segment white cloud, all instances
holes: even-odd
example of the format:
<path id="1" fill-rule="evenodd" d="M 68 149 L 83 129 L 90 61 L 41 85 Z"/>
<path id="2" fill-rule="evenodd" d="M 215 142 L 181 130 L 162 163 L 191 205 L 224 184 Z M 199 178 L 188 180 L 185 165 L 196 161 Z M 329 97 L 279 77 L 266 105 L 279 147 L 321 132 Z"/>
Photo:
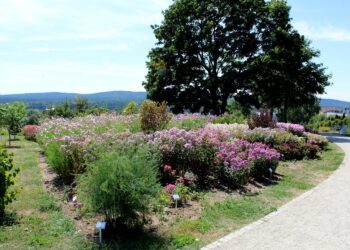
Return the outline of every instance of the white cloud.
<path id="1" fill-rule="evenodd" d="M 116 64 L 106 63 L 98 65 L 71 61 L 61 61 L 47 64 L 28 64 L 0 63 L 0 74 L 3 76 L 0 83 L 0 88 L 3 93 L 10 93 L 27 91 L 25 86 L 30 86 L 30 92 L 56 91 L 86 93 L 113 90 L 122 90 L 143 91 L 144 89 L 140 83 L 144 80 L 145 68 L 143 64 Z"/>
<path id="2" fill-rule="evenodd" d="M 45 53 L 50 52 L 71 52 L 90 51 L 96 51 L 94 52 L 101 51 L 124 51 L 128 50 L 128 46 L 127 44 L 107 45 L 102 44 L 102 45 L 85 46 L 69 48 L 63 48 L 47 47 L 35 48 L 30 51 L 35 52 L 41 52 Z"/>
<path id="3" fill-rule="evenodd" d="M 294 22 L 293 24 L 296 29 L 302 34 L 314 40 L 324 40 L 342 42 L 350 42 L 350 31 L 331 26 L 313 26 L 305 22 Z"/>
<path id="4" fill-rule="evenodd" d="M 0 73 L 1 77 L 0 86 L 1 91 L 6 93 L 28 91 L 45 91 L 52 90 L 82 92 L 91 92 L 107 90 L 144 90 L 141 84 L 147 72 L 145 64 L 147 53 L 155 42 L 150 25 L 160 23 L 162 19 L 161 11 L 168 7 L 172 0 L 134 0 L 130 1 L 114 0 L 85 1 L 80 0 L 0 0 L 0 42 L 12 41 L 4 46 L 0 46 Z M 125 51 L 129 54 L 117 53 Z M 95 54 L 88 52 L 100 52 Z"/>

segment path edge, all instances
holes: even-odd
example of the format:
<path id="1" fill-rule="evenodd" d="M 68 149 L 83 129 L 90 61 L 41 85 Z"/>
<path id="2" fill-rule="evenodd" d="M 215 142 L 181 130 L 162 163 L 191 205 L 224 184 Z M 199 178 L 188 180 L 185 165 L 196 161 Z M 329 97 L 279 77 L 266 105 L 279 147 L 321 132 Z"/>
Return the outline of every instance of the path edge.
<path id="1" fill-rule="evenodd" d="M 203 250 L 210 250 L 215 249 L 221 246 L 226 242 L 231 241 L 248 232 L 254 229 L 260 225 L 264 223 L 268 222 L 273 218 L 281 213 L 292 205 L 308 197 L 327 183 L 334 178 L 337 172 L 345 166 L 348 159 L 349 155 L 341 148 L 345 155 L 343 160 L 337 169 L 327 179 L 320 183 L 316 186 L 280 207 L 275 211 L 252 223 L 247 225 L 240 229 L 233 232 L 200 249 Z M 333 143 L 335 144 L 339 147 L 338 143 Z"/>

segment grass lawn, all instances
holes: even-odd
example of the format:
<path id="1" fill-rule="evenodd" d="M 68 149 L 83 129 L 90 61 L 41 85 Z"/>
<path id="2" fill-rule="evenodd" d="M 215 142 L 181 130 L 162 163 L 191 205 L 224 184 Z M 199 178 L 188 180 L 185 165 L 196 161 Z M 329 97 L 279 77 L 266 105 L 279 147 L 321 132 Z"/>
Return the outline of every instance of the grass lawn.
<path id="1" fill-rule="evenodd" d="M 295 162 L 282 162 L 277 170 L 280 180 L 262 188 L 253 188 L 248 192 L 228 198 L 222 201 L 211 203 L 209 198 L 203 200 L 204 209 L 198 219 L 192 220 L 182 220 L 180 217 L 177 222 L 169 228 L 173 233 L 173 239 L 178 247 L 186 245 L 186 249 L 196 249 L 212 242 L 248 224 L 257 220 L 274 211 L 279 207 L 317 185 L 331 175 L 340 165 L 344 158 L 344 154 L 342 150 L 334 144 L 330 144 L 319 160 Z"/>
<path id="2" fill-rule="evenodd" d="M 334 144 L 330 144 L 327 150 L 323 152 L 321 160 L 294 162 L 282 162 L 277 170 L 278 180 L 268 183 L 255 183 L 248 185 L 241 193 L 235 192 L 228 194 L 220 191 L 202 194 L 200 204 L 202 208 L 194 218 L 189 219 L 184 214 L 184 210 L 180 207 L 178 215 L 169 220 L 160 220 L 159 225 L 160 230 L 156 233 L 150 233 L 137 231 L 124 235 L 122 231 L 118 232 L 119 238 L 104 249 L 197 249 L 268 214 L 289 201 L 315 186 L 333 173 L 340 165 L 344 157 L 342 150 Z M 46 192 L 43 187 L 38 164 L 38 155 L 39 147 L 36 143 L 24 141 L 21 137 L 21 140 L 13 144 L 21 147 L 9 150 L 15 154 L 15 164 L 22 169 L 16 183 L 20 190 L 16 201 L 8 207 L 7 212 L 13 214 L 9 217 L 6 225 L 0 227 L 0 249 L 89 249 L 93 248 L 92 244 L 84 240 L 82 236 L 76 233 L 74 221 L 63 214 L 59 206 L 60 202 Z"/>
<path id="3" fill-rule="evenodd" d="M 82 236 L 76 233 L 74 223 L 71 219 L 65 217 L 61 210 L 58 202 L 44 190 L 38 165 L 38 156 L 39 146 L 35 143 L 26 141 L 20 138 L 20 141 L 13 142 L 13 146 L 20 147 L 11 149 L 8 151 L 14 153 L 14 160 L 15 166 L 20 168 L 21 171 L 17 179 L 16 185 L 19 189 L 17 200 L 10 205 L 7 209 L 8 218 L 4 226 L 0 226 L 0 249 L 85 249 L 88 247 L 84 241 Z"/>

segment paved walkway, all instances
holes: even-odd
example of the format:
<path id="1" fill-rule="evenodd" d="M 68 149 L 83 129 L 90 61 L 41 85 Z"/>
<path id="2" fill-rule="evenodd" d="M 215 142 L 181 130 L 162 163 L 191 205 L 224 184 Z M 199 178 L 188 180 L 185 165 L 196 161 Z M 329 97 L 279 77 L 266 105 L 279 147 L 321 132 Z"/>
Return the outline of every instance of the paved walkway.
<path id="1" fill-rule="evenodd" d="M 271 214 L 259 221 L 245 227 L 204 248 L 205 250 L 210 249 L 224 250 L 229 249 L 237 249 L 241 250 L 252 249 L 257 250 L 264 249 L 268 250 L 279 249 L 277 250 L 293 249 L 304 250 L 302 249 L 313 250 L 328 249 L 332 250 L 345 249 L 350 249 L 350 138 L 342 137 L 334 135 L 329 138 L 339 145 L 346 153 L 345 159 L 341 167 L 327 180 L 312 190 L 304 194 L 281 208 L 276 212 Z"/>

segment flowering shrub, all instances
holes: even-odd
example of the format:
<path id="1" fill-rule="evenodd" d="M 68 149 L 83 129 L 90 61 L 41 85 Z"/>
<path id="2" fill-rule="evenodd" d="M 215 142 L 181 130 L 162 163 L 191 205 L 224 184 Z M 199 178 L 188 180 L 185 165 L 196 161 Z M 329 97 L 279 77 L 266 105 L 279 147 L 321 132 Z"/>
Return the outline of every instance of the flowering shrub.
<path id="1" fill-rule="evenodd" d="M 162 164 L 166 164 L 170 165 L 177 171 L 179 176 L 184 176 L 187 172 L 191 172 L 195 174 L 197 178 L 197 181 L 203 184 L 212 173 L 214 165 L 216 148 L 218 143 L 228 139 L 228 134 L 222 131 L 206 128 L 195 131 L 187 131 L 182 129 L 172 128 L 173 129 L 160 131 L 153 134 L 148 137 L 149 145 L 156 145 L 156 150 L 160 157 Z"/>
<path id="2" fill-rule="evenodd" d="M 48 119 L 42 122 L 40 126 L 40 131 L 37 137 L 38 142 L 44 147 L 51 141 L 57 140 L 65 136 L 72 136 L 78 139 L 83 138 L 87 138 L 98 135 L 111 133 L 130 132 L 134 133 L 141 131 L 138 115 L 123 115 L 107 114 L 103 114 L 99 116 L 92 115 L 70 119 L 58 118 Z"/>
<path id="3" fill-rule="evenodd" d="M 165 191 L 168 195 L 171 200 L 173 194 L 178 194 L 180 198 L 178 201 L 178 205 L 185 205 L 191 198 L 190 188 L 182 183 L 178 182 L 177 184 L 170 184 L 166 185 L 165 190 Z"/>
<path id="4" fill-rule="evenodd" d="M 247 182 L 249 176 L 261 177 L 269 172 L 269 170 L 274 172 L 277 166 L 280 156 L 280 154 L 275 150 L 271 149 L 266 145 L 259 143 L 251 143 L 241 140 L 235 140 L 232 142 L 224 142 L 219 144 L 219 152 L 217 153 L 219 178 L 225 183 L 227 183 L 231 186 L 241 185 Z"/>
<path id="5" fill-rule="evenodd" d="M 242 124 L 208 124 L 207 128 L 215 130 L 219 130 L 224 132 L 228 134 L 232 139 L 236 138 L 249 141 L 250 142 L 258 142 L 266 144 L 272 146 L 292 142 L 302 142 L 304 139 L 294 135 L 282 129 L 261 128 L 249 129 L 248 125 Z"/>
<path id="6" fill-rule="evenodd" d="M 297 124 L 287 123 L 277 123 L 276 126 L 278 128 L 286 130 L 291 133 L 300 136 L 302 136 L 305 131 L 305 127 L 301 125 Z"/>
<path id="7" fill-rule="evenodd" d="M 22 132 L 25 138 L 25 139 L 29 140 L 36 141 L 36 136 L 39 132 L 40 127 L 36 125 L 27 125 L 22 128 Z"/>
<path id="8" fill-rule="evenodd" d="M 209 124 L 205 127 L 212 130 L 215 130 L 222 131 L 233 137 L 243 137 L 245 133 L 247 133 L 249 130 L 249 126 L 245 124 L 238 124 L 234 123 L 236 124 Z"/>
<path id="9" fill-rule="evenodd" d="M 302 149 L 304 156 L 308 159 L 316 159 L 320 156 L 318 156 L 318 152 L 321 150 L 319 146 L 314 144 L 309 143 L 305 143 L 302 145 Z"/>
<path id="10" fill-rule="evenodd" d="M 325 147 L 328 143 L 328 139 L 326 137 L 319 135 L 311 133 L 305 132 L 304 135 L 306 137 L 307 143 L 314 145 L 316 145 L 320 147 L 321 149 L 325 148 Z"/>
<path id="11" fill-rule="evenodd" d="M 318 158 L 317 154 L 320 150 L 320 149 L 317 145 L 313 145 L 309 143 L 300 143 L 294 142 L 296 143 L 285 143 L 280 145 L 276 145 L 275 148 L 280 152 L 283 159 L 286 160 L 303 160 L 304 158 L 313 159 Z"/>
<path id="12" fill-rule="evenodd" d="M 303 140 L 304 139 L 294 135 L 283 130 L 277 129 L 259 128 L 255 128 L 255 129 L 247 131 L 243 136 L 241 139 L 248 140 L 246 141 L 253 142 L 260 142 L 269 145 L 273 147 L 280 144 L 289 143 L 302 142 Z"/>

